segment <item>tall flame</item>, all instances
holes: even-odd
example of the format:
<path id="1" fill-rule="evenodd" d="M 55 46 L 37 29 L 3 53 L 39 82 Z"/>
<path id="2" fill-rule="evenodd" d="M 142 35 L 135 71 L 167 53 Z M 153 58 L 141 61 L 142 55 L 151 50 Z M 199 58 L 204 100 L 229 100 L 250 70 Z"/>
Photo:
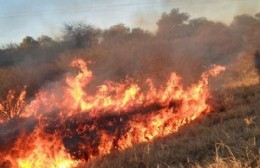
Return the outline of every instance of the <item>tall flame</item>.
<path id="1" fill-rule="evenodd" d="M 163 137 L 178 131 L 180 127 L 199 117 L 203 113 L 210 112 L 210 107 L 207 103 L 207 100 L 210 95 L 208 88 L 208 77 L 215 76 L 225 69 L 223 66 L 213 66 L 209 71 L 202 74 L 200 80 L 185 90 L 182 85 L 182 79 L 175 73 L 171 74 L 166 84 L 156 89 L 151 79 L 147 79 L 145 86 L 141 86 L 132 79 L 127 79 L 123 82 L 119 83 L 108 81 L 98 87 L 95 94 L 91 94 L 85 91 L 93 78 L 92 72 L 87 67 L 87 63 L 80 59 L 72 61 L 72 67 L 76 67 L 80 70 L 76 76 L 70 75 L 62 83 L 40 91 L 32 101 L 25 107 L 24 111 L 20 116 L 24 118 L 32 118 L 37 121 L 35 128 L 30 132 L 22 131 L 11 147 L 0 153 L 0 162 L 8 160 L 10 164 L 14 167 L 30 168 L 35 167 L 72 167 L 80 163 L 96 157 L 106 155 L 115 150 L 123 150 L 131 147 L 136 144 L 150 141 L 156 138 Z M 25 92 L 20 97 L 24 99 Z"/>

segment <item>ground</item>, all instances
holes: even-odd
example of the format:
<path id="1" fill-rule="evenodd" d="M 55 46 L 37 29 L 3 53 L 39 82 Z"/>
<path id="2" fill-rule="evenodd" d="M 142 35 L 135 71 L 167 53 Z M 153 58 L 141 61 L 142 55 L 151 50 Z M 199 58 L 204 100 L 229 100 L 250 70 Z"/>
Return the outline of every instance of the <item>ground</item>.
<path id="1" fill-rule="evenodd" d="M 133 148 L 123 152 L 115 152 L 108 156 L 94 160 L 88 163 L 87 167 L 99 167 L 97 168 L 114 167 L 130 168 L 155 167 L 160 168 L 164 167 L 168 168 L 177 167 L 248 167 L 260 167 L 260 159 L 259 155 L 260 139 L 260 85 L 256 84 L 257 85 L 235 87 L 231 88 L 223 88 L 212 91 L 212 97 L 209 101 L 213 108 L 211 113 L 205 115 L 193 122 L 181 128 L 179 132 L 163 139 L 158 139 L 151 143 L 138 145 Z"/>

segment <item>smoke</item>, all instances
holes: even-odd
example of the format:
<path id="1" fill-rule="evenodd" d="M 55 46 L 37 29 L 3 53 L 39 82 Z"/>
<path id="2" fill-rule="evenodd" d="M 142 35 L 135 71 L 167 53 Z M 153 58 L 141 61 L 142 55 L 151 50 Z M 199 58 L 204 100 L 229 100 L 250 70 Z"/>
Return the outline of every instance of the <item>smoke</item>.
<path id="1" fill-rule="evenodd" d="M 47 36 L 42 36 L 37 39 L 29 37 L 24 38 L 20 44 L 10 46 L 0 51 L 1 69 L 0 73 L 5 74 L 4 83 L 8 83 L 0 88 L 1 95 L 4 95 L 8 89 L 12 89 L 17 86 L 28 85 L 28 88 L 33 88 L 30 92 L 32 96 L 40 87 L 54 79 L 70 71 L 69 64 L 73 58 L 79 57 L 93 62 L 89 65 L 94 74 L 95 78 L 91 87 L 95 89 L 97 85 L 107 80 L 112 80 L 117 81 L 124 80 L 126 76 L 133 77 L 143 83 L 143 79 L 151 78 L 159 84 L 163 82 L 173 70 L 184 77 L 184 83 L 188 84 L 197 80 L 200 74 L 212 64 L 218 64 L 227 65 L 235 59 L 241 52 L 254 53 L 254 51 L 260 48 L 260 19 L 258 15 L 250 15 L 246 14 L 235 16 L 231 24 L 227 25 L 223 23 L 210 20 L 206 18 L 192 18 L 189 13 L 182 12 L 177 9 L 174 9 L 167 13 L 163 13 L 156 23 L 157 26 L 156 31 L 152 32 L 139 28 L 130 28 L 122 24 L 114 25 L 107 29 L 100 29 L 91 25 L 77 24 L 66 25 L 64 29 L 63 34 L 58 40 Z M 137 22 L 141 25 L 151 24 L 147 17 L 143 18 L 137 18 Z M 12 71 L 13 76 L 5 75 Z"/>
<path id="2" fill-rule="evenodd" d="M 140 28 L 130 28 L 122 24 L 114 25 L 107 29 L 100 29 L 90 25 L 78 24 L 66 26 L 60 41 L 44 35 L 36 40 L 31 37 L 26 37 L 20 44 L 1 50 L 0 56 L 2 63 L 0 71 L 2 78 L 3 85 L 0 89 L 2 95 L 9 89 L 24 85 L 28 85 L 29 96 L 34 96 L 40 90 L 44 92 L 50 100 L 55 99 L 57 105 L 64 100 L 64 88 L 71 88 L 80 86 L 81 91 L 95 92 L 98 86 L 106 81 L 119 82 L 125 81 L 128 77 L 133 78 L 141 86 L 149 79 L 153 80 L 156 88 L 165 82 L 173 71 L 182 76 L 183 82 L 189 86 L 197 81 L 201 74 L 213 64 L 229 65 L 234 60 L 242 53 L 255 53 L 254 51 L 260 48 L 260 19 L 259 14 L 254 16 L 245 14 L 234 17 L 233 21 L 230 25 L 210 20 L 206 18 L 193 18 L 187 13 L 181 12 L 176 8 L 167 13 L 163 13 L 157 23 L 157 29 L 154 33 Z M 92 147 L 92 143 L 97 141 L 101 141 L 96 130 L 89 132 L 82 132 L 90 136 L 99 137 L 92 142 L 84 138 L 80 139 L 74 134 L 77 131 L 67 132 L 66 126 L 73 127 L 79 124 L 77 117 L 81 118 L 82 125 L 91 127 L 95 121 L 87 120 L 80 116 L 76 116 L 75 118 L 71 117 L 62 129 L 63 133 L 68 136 L 63 139 L 67 148 L 78 158 L 84 158 L 87 160 L 91 154 L 87 153 L 82 156 L 74 151 L 78 151 L 78 147 L 68 146 L 75 141 L 87 143 L 87 148 Z M 0 124 L 0 130 L 8 130 L 6 134 L 0 133 L 0 141 L 4 143 L 5 137 L 13 137 L 11 144 L 15 143 L 18 134 L 24 132 L 30 134 L 37 123 L 33 117 L 23 121 L 13 120 L 4 124 Z M 91 75 L 91 84 L 82 87 L 81 83 L 82 73 L 76 77 L 80 78 L 76 82 L 68 83 L 70 74 L 74 74 L 76 70 L 70 67 L 70 62 L 76 58 L 80 58 L 89 61 L 88 67 L 93 73 L 93 80 Z M 120 125 L 126 127 L 124 121 L 127 120 L 135 121 L 136 111 L 130 111 L 131 115 L 123 116 L 114 115 L 96 119 L 97 127 L 109 132 L 109 124 L 115 125 L 116 129 Z M 46 120 L 51 122 L 46 125 L 47 131 L 55 131 L 57 123 L 59 119 L 55 110 L 56 106 L 50 108 L 50 115 L 46 116 Z M 142 107 L 141 112 L 143 112 L 142 121 L 146 119 L 146 113 L 162 108 L 156 104 L 152 104 L 152 106 Z M 113 127 L 111 131 L 123 137 L 126 130 L 118 131 Z M 47 108 L 39 108 L 39 113 L 47 111 Z M 81 95 L 77 99 L 80 103 L 85 95 Z M 171 101 L 166 108 L 172 108 Z M 94 148 L 93 155 L 96 155 Z M 13 123 L 20 123 L 17 125 Z"/>
<path id="3" fill-rule="evenodd" d="M 157 28 L 156 21 L 159 20 L 160 16 L 160 12 L 151 9 L 151 10 L 144 12 L 138 12 L 134 15 L 132 20 L 131 21 L 134 26 L 135 27 L 139 27 L 145 30 L 148 30 L 154 33 L 155 32 Z"/>
<path id="4" fill-rule="evenodd" d="M 242 15 L 236 16 L 230 26 L 220 22 L 211 21 L 206 18 L 200 18 L 190 19 L 189 13 L 183 13 L 175 9 L 170 12 L 162 14 L 161 18 L 157 21 L 157 30 L 155 34 L 139 29 L 131 29 L 123 25 L 117 25 L 103 31 L 103 38 L 101 44 L 101 49 L 97 50 L 90 50 L 94 56 L 86 56 L 94 60 L 95 68 L 93 65 L 95 75 L 106 80 L 108 79 L 119 80 L 127 75 L 134 76 L 138 78 L 150 77 L 160 81 L 171 72 L 174 71 L 182 75 L 187 83 L 189 83 L 197 79 L 198 75 L 212 64 L 220 64 L 227 65 L 230 61 L 235 59 L 238 54 L 243 51 L 251 51 L 259 48 L 259 18 L 248 15 Z"/>

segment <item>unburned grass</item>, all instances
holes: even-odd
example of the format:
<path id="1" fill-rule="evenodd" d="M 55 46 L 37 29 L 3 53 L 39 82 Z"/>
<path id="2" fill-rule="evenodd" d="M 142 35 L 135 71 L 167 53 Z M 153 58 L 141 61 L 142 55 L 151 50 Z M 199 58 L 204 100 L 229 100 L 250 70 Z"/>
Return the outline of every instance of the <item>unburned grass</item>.
<path id="1" fill-rule="evenodd" d="M 122 152 L 114 151 L 111 155 L 93 160 L 87 163 L 87 167 L 103 168 L 108 167 L 133 168 L 139 168 L 154 167 L 158 168 L 187 167 L 208 167 L 213 168 L 222 167 L 220 168 L 233 167 L 237 168 L 244 167 L 259 167 L 260 165 L 259 155 L 260 137 L 260 131 L 259 127 L 260 123 L 260 85 L 255 85 L 249 87 L 231 88 L 219 90 L 213 92 L 213 98 L 209 101 L 213 108 L 212 112 L 181 128 L 179 132 L 165 138 L 154 140 L 156 141 L 146 144 L 141 144 Z"/>

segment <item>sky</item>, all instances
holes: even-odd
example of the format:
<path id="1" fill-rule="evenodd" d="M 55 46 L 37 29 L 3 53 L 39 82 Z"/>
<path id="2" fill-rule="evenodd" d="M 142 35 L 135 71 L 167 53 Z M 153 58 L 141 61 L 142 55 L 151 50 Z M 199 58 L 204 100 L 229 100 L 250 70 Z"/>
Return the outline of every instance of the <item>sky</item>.
<path id="1" fill-rule="evenodd" d="M 12 43 L 20 43 L 25 36 L 31 36 L 36 39 L 42 35 L 47 35 L 56 38 L 61 34 L 64 24 L 81 22 L 99 27 L 104 29 L 116 24 L 122 23 L 130 27 L 140 27 L 147 30 L 156 31 L 156 23 L 163 12 L 170 12 L 170 9 L 177 8 L 182 12 L 186 12 L 190 14 L 191 18 L 205 17 L 211 20 L 217 21 L 221 21 L 227 24 L 231 23 L 234 16 L 241 14 L 247 14 L 254 15 L 260 11 L 260 0 L 43 0 L 0 0 L 0 46 Z"/>

